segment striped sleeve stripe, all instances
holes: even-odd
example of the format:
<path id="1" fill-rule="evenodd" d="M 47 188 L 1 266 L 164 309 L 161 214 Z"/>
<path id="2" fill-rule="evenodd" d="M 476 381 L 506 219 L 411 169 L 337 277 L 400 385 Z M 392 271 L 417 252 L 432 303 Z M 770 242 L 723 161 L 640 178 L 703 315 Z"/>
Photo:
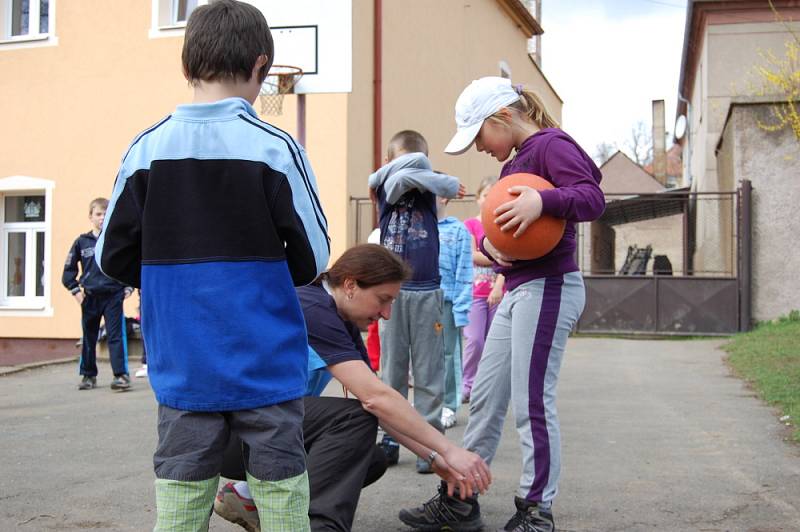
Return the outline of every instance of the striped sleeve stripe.
<path id="1" fill-rule="evenodd" d="M 272 125 L 262 121 L 253 122 L 253 119 L 247 115 L 238 115 L 253 125 L 284 141 L 287 145 L 297 168 L 306 183 L 306 187 L 313 200 L 316 210 L 327 225 L 327 220 L 322 209 L 319 198 L 313 193 L 313 189 L 310 185 L 306 168 L 302 157 L 300 157 L 300 148 L 296 143 L 291 135 L 284 131 Z M 270 130 L 277 130 L 281 135 Z"/>
<path id="2" fill-rule="evenodd" d="M 128 156 L 130 152 L 137 143 L 144 137 L 155 130 L 168 121 L 172 117 L 169 115 L 154 125 L 145 130 L 138 135 L 133 141 L 126 152 L 122 159 L 123 163 Z"/>
<path id="3" fill-rule="evenodd" d="M 291 143 L 298 155 L 300 154 L 300 148 L 297 144 L 295 140 L 291 135 L 277 127 L 265 122 L 261 122 L 267 127 L 276 130 L 284 135 L 287 141 Z M 315 197 L 317 207 L 323 219 L 327 225 L 327 220 L 322 209 L 320 204 L 318 198 Z M 307 178 L 307 171 L 305 167 L 304 161 L 302 157 L 299 157 L 300 164 L 302 168 L 304 176 Z"/>
<path id="4" fill-rule="evenodd" d="M 304 183 L 313 203 L 318 222 L 320 215 L 327 226 L 327 221 L 322 210 L 320 201 L 314 192 L 310 184 L 308 176 L 302 157 L 300 157 L 300 149 L 289 134 L 282 130 L 262 121 L 258 121 L 254 122 L 252 118 L 247 115 L 242 114 L 238 115 L 247 122 L 263 130 L 269 134 L 284 141 L 287 145 L 300 175 L 303 177 Z M 279 131 L 283 136 L 270 130 L 272 129 Z"/>

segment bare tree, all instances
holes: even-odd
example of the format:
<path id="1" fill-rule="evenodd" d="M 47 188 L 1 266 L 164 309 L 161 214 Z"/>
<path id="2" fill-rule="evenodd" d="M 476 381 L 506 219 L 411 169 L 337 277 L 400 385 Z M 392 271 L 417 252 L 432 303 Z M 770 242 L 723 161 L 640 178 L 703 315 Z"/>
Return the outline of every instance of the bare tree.
<path id="1" fill-rule="evenodd" d="M 618 146 L 614 143 L 609 143 L 604 141 L 596 145 L 594 159 L 598 166 L 602 166 L 606 162 L 618 151 Z"/>
<path id="2" fill-rule="evenodd" d="M 632 127 L 629 140 L 625 145 L 628 153 L 638 165 L 643 166 L 649 163 L 652 159 L 653 146 L 652 135 L 648 128 L 642 121 L 638 121 L 635 126 Z"/>

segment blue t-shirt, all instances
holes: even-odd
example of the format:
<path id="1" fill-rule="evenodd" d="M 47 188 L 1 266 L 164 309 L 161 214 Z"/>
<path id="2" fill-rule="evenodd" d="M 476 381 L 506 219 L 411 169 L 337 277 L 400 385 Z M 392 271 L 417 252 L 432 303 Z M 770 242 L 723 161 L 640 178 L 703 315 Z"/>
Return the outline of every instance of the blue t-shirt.
<path id="1" fill-rule="evenodd" d="M 339 316 L 335 302 L 321 284 L 314 284 L 297 288 L 297 293 L 305 320 L 309 342 L 308 376 L 306 395 L 319 396 L 333 377 L 327 369 L 330 365 L 352 360 L 362 360 L 369 368 L 369 359 L 360 331 L 353 323 L 345 321 Z"/>

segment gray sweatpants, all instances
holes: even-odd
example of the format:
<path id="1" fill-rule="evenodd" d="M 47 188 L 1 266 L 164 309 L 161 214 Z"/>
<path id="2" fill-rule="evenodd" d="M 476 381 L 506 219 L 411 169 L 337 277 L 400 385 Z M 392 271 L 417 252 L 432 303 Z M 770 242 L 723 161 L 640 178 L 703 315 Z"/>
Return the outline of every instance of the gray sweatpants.
<path id="1" fill-rule="evenodd" d="M 379 327 L 381 347 L 381 375 L 383 382 L 408 398 L 408 377 L 410 360 L 414 382 L 414 407 L 436 430 L 443 431 L 441 420 L 444 395 L 444 349 L 441 319 L 443 304 L 443 293 L 441 289 L 426 291 L 401 290 L 393 303 L 391 320 L 381 320 Z"/>
<path id="2" fill-rule="evenodd" d="M 530 281 L 519 286 L 504 296 L 492 321 L 471 394 L 469 419 L 463 441 L 464 447 L 477 453 L 489 463 L 493 458 L 500 440 L 505 415 L 511 400 L 522 450 L 522 471 L 518 495 L 530 501 L 550 503 L 556 495 L 560 473 L 560 432 L 555 402 L 557 381 L 567 339 L 584 308 L 585 294 L 583 279 L 578 271 L 567 274 Z"/>

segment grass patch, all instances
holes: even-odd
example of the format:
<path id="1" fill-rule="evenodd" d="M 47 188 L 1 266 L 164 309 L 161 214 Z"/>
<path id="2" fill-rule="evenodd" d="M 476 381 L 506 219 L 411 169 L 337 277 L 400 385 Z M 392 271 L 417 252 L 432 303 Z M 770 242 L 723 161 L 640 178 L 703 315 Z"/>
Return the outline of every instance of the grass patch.
<path id="1" fill-rule="evenodd" d="M 737 374 L 751 383 L 761 398 L 781 410 L 783 416 L 789 416 L 794 441 L 800 443 L 800 312 L 792 311 L 789 316 L 772 322 L 761 323 L 752 331 L 736 335 L 724 348 L 729 354 L 729 362 Z"/>

